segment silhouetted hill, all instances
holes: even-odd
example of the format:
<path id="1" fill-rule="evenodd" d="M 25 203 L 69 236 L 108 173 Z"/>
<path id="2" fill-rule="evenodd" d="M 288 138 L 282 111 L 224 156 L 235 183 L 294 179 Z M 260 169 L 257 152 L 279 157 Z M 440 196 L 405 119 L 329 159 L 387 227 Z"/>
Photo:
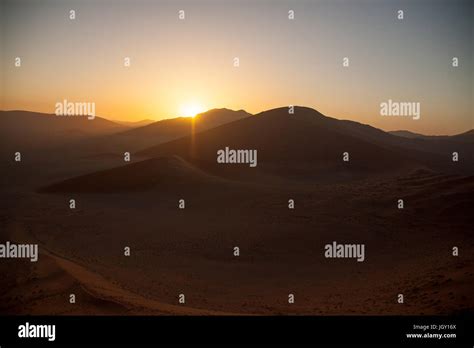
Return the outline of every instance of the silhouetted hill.
<path id="1" fill-rule="evenodd" d="M 62 144 L 94 136 L 103 135 L 108 135 L 128 128 L 100 117 L 96 117 L 92 120 L 88 120 L 86 116 L 58 116 L 51 114 L 23 111 L 0 111 L 0 139 L 2 152 L 9 151 L 19 151 L 27 149 L 36 149 L 60 146 Z"/>
<path id="2" fill-rule="evenodd" d="M 397 130 L 395 131 L 389 131 L 388 133 L 398 136 L 412 139 L 415 138 L 421 138 L 428 137 L 422 134 L 416 133 L 410 131 L 404 130 Z"/>
<path id="3" fill-rule="evenodd" d="M 401 169 L 407 166 L 412 166 L 420 162 L 414 153 L 406 153 L 397 148 L 392 148 L 382 141 L 373 141 L 378 137 L 383 138 L 392 136 L 374 128 L 347 121 L 339 121 L 325 116 L 313 109 L 296 106 L 294 115 L 288 115 L 288 109 L 284 107 L 263 112 L 251 117 L 196 134 L 195 137 L 187 137 L 149 148 L 138 153 L 138 156 L 153 157 L 177 155 L 195 163 L 208 170 L 219 173 L 233 171 L 229 168 L 240 167 L 233 172 L 243 176 L 242 172 L 263 171 L 269 174 L 306 178 L 330 173 L 352 177 L 369 172 L 384 172 Z M 223 149 L 227 146 L 233 149 L 258 149 L 258 169 L 249 169 L 244 165 L 224 165 L 216 163 L 216 154 L 219 149 Z M 342 159 L 344 152 L 349 152 L 350 161 L 344 163 Z M 371 133 L 372 137 L 366 135 Z"/>
<path id="4" fill-rule="evenodd" d="M 185 163 L 187 167 L 199 168 L 199 172 L 214 178 L 218 177 L 241 181 L 247 181 L 264 183 L 289 181 L 294 182 L 336 182 L 380 176 L 391 176 L 418 170 L 443 170 L 447 172 L 460 172 L 471 169 L 464 162 L 453 164 L 450 156 L 439 153 L 426 152 L 411 141 L 422 141 L 434 144 L 447 151 L 445 147 L 460 142 L 454 139 L 432 140 L 408 139 L 390 134 L 370 126 L 351 121 L 342 121 L 325 116 L 313 109 L 297 106 L 293 115 L 288 114 L 288 108 L 284 107 L 263 112 L 251 117 L 244 118 L 151 147 L 132 155 L 132 161 L 157 158 L 157 162 L 147 160 L 100 172 L 98 176 L 92 174 L 69 180 L 58 186 L 58 190 L 64 191 L 80 189 L 84 191 L 112 191 L 119 186 L 132 191 L 132 187 L 154 187 L 157 181 L 166 182 L 171 186 L 178 183 L 172 179 L 175 174 L 169 167 L 158 160 L 162 158 L 178 158 L 181 164 Z M 238 150 L 257 150 L 257 166 L 253 168 L 246 164 L 227 164 L 217 163 L 217 151 L 227 148 Z M 183 121 L 188 122 L 192 120 L 173 119 L 159 122 L 154 129 L 174 129 L 166 126 L 170 122 L 180 128 Z M 191 181 L 191 174 L 184 177 L 180 184 Z M 346 151 L 349 155 L 349 162 L 343 161 L 343 156 Z M 138 169 L 151 174 L 138 174 Z M 153 132 L 148 129 L 149 134 L 144 138 L 149 138 Z"/>
<path id="5" fill-rule="evenodd" d="M 466 142 L 474 142 L 474 129 L 462 133 L 450 136 L 444 135 L 425 135 L 404 130 L 390 131 L 388 133 L 398 136 L 407 138 L 412 139 L 438 140 L 448 140 L 448 139 Z"/>
<path id="6" fill-rule="evenodd" d="M 146 126 L 155 122 L 157 122 L 155 120 L 147 119 L 142 119 L 144 120 L 134 121 L 126 121 L 110 120 L 116 123 L 120 124 L 124 126 L 132 128 L 136 128 Z"/>
<path id="7" fill-rule="evenodd" d="M 85 145 L 84 152 L 99 154 L 131 152 L 137 151 L 145 148 L 209 129 L 224 124 L 245 118 L 252 115 L 242 110 L 236 111 L 225 109 L 213 109 L 193 117 L 180 117 L 162 120 L 152 123 L 148 125 L 131 129 L 111 135 L 95 139 Z"/>
<path id="8" fill-rule="evenodd" d="M 197 115 L 194 117 L 182 117 L 167 119 L 155 122 L 148 125 L 126 131 L 117 135 L 119 136 L 139 138 L 147 137 L 168 138 L 175 138 L 184 136 L 190 134 L 193 130 L 197 132 L 248 117 L 252 115 L 242 110 L 236 111 L 227 109 L 223 109 L 213 109 Z"/>

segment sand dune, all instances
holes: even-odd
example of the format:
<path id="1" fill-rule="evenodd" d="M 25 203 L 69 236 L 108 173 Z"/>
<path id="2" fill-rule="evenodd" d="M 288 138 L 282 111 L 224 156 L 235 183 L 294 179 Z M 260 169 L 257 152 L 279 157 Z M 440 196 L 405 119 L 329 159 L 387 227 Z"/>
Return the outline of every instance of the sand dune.
<path id="1" fill-rule="evenodd" d="M 197 185 L 207 181 L 214 180 L 210 176 L 176 156 L 171 157 L 164 157 L 151 159 L 111 169 L 109 169 L 67 180 L 47 187 L 40 190 L 40 192 L 111 192 L 136 191 L 142 191 L 155 188 L 167 189 L 167 186 L 175 184 Z"/>
<path id="2" fill-rule="evenodd" d="M 114 122 L 128 127 L 133 128 L 143 127 L 153 123 L 157 121 L 155 121 L 150 119 L 142 119 L 144 120 L 134 121 L 125 121 L 111 120 Z"/>
<path id="3" fill-rule="evenodd" d="M 402 137 L 408 138 L 412 138 L 433 139 L 447 139 L 451 138 L 459 141 L 470 142 L 474 142 L 474 130 L 470 130 L 462 133 L 450 136 L 444 135 L 435 135 L 437 136 L 429 135 L 425 135 L 405 130 L 399 130 L 395 131 L 389 131 L 388 133 Z"/>
<path id="4" fill-rule="evenodd" d="M 0 305 L 0 312 L 15 314 L 35 314 L 40 315 L 45 313 L 57 315 L 149 315 L 230 315 L 234 313 L 221 312 L 197 309 L 187 306 L 174 305 L 153 300 L 133 293 L 106 279 L 99 274 L 93 272 L 73 261 L 48 250 L 45 246 L 41 246 L 41 262 L 37 264 L 23 263 L 20 267 L 20 272 L 24 276 L 15 279 L 10 272 L 7 280 L 16 291 L 5 290 L 0 296 L 5 300 Z M 24 227 L 20 224 L 15 227 L 15 233 L 9 238 L 30 243 L 39 243 L 25 231 Z M 77 300 L 77 304 L 72 305 L 68 303 L 70 294 L 74 294 Z"/>
<path id="5" fill-rule="evenodd" d="M 469 174 L 472 164 L 451 166 L 450 158 L 393 145 L 395 140 L 402 144 L 405 140 L 372 127 L 349 121 L 340 121 L 327 117 L 312 109 L 295 107 L 295 115 L 289 115 L 286 108 L 279 108 L 187 136 L 140 151 L 134 158 L 156 158 L 156 160 L 130 164 L 111 170 L 67 180 L 47 188 L 48 191 L 99 192 L 112 192 L 116 190 L 143 190 L 156 186 L 159 182 L 163 185 L 175 185 L 179 179 L 182 184 L 187 180 L 190 184 L 206 176 L 224 178 L 240 181 L 267 183 L 288 181 L 295 183 L 312 182 L 316 183 L 333 182 L 341 182 L 355 179 L 360 180 L 372 175 L 393 176 L 423 166 L 437 170 L 441 167 L 450 171 L 454 169 Z M 226 147 L 233 149 L 256 149 L 258 154 L 258 164 L 256 168 L 251 168 L 246 164 L 223 165 L 217 163 L 217 151 Z M 169 121 L 162 121 L 161 123 L 129 131 L 141 134 L 155 131 Z M 173 164 L 165 160 L 174 156 L 181 159 L 183 173 L 176 172 Z M 215 110 L 206 116 L 221 117 L 221 110 Z M 348 152 L 350 157 L 349 163 L 343 161 L 343 152 Z M 183 169 L 193 167 L 195 175 Z"/>
<path id="6" fill-rule="evenodd" d="M 354 169 L 377 171 L 381 168 L 388 170 L 415 163 L 419 165 L 434 165 L 442 163 L 446 167 L 453 151 L 459 152 L 464 160 L 457 166 L 474 173 L 473 161 L 474 147 L 472 131 L 451 137 L 432 137 L 428 140 L 424 139 L 409 139 L 393 135 L 373 127 L 352 121 L 339 120 L 325 116 L 315 110 L 304 107 L 295 107 L 295 115 L 289 115 L 287 107 L 262 112 L 254 117 L 216 128 L 199 135 L 152 147 L 139 152 L 138 155 L 151 157 L 163 154 L 174 154 L 209 163 L 213 161 L 216 150 L 226 145 L 238 148 L 252 147 L 260 150 L 263 161 L 267 163 L 282 161 L 304 161 L 310 164 L 316 162 L 326 162 L 324 166 L 336 164 L 344 151 L 351 152 L 353 160 L 351 164 Z"/>
<path id="7" fill-rule="evenodd" d="M 48 151 L 48 158 L 57 158 L 62 161 L 66 158 L 84 161 L 91 159 L 104 158 L 108 159 L 122 157 L 124 152 L 134 152 L 150 146 L 165 142 L 241 119 L 251 115 L 242 110 L 236 111 L 225 109 L 212 109 L 193 118 L 187 117 L 173 118 L 141 125 L 129 125 L 97 117 L 91 121 L 84 117 L 67 117 L 24 111 L 0 111 L 0 156 L 6 160 L 11 160 L 14 152 L 19 151 L 28 155 L 30 160 L 39 157 L 43 157 L 44 151 Z"/>
<path id="8" fill-rule="evenodd" d="M 145 126 L 122 132 L 120 135 L 126 137 L 134 137 L 138 138 L 145 137 L 163 137 L 176 138 L 185 136 L 192 132 L 193 130 L 197 132 L 224 124 L 232 122 L 251 116 L 252 115 L 242 110 L 237 111 L 226 109 L 213 109 L 200 114 L 199 114 L 194 117 L 180 117 L 167 119 L 150 124 Z"/>
<path id="9" fill-rule="evenodd" d="M 191 308 L 215 314 L 225 312 L 246 314 L 444 314 L 474 308 L 469 292 L 474 276 L 471 249 L 474 245 L 470 231 L 474 178 L 446 175 L 421 168 L 395 178 L 372 179 L 350 183 L 298 186 L 241 186 L 228 182 L 218 185 L 212 180 L 193 185 L 170 184 L 171 190 L 119 191 L 108 194 L 73 194 L 79 205 L 78 211 L 70 211 L 65 204 L 71 195 L 30 195 L 9 200 L 5 215 L 10 222 L 21 221 L 24 230 L 29 230 L 45 249 L 62 259 L 53 261 L 62 270 L 52 267 L 50 271 L 59 281 L 44 282 L 44 293 L 36 294 L 40 299 L 58 291 L 62 301 L 72 289 L 82 288 L 80 303 L 86 313 L 190 313 L 185 309 L 174 309 L 177 293 L 186 292 Z M 323 257 L 323 245 L 334 240 L 366 242 L 367 260 L 361 264 L 348 260 L 328 260 Z M 61 312 L 60 305 L 39 306 L 25 300 L 23 312 L 35 308 L 43 313 Z M 400 290 L 406 295 L 407 305 L 401 306 L 396 303 L 395 296 Z M 452 245 L 463 245 L 462 254 L 458 259 L 451 256 Z M 442 211 L 461 204 L 465 207 L 453 215 L 446 215 Z M 285 300 L 289 292 L 296 293 L 297 303 L 290 306 Z M 126 259 L 121 253 L 124 245 L 132 246 L 132 256 Z M 177 199 L 184 196 L 187 206 L 185 210 L 177 209 Z M 296 199 L 296 209 L 292 211 L 287 208 L 288 196 Z M 405 199 L 405 210 L 395 208 L 399 196 Z M 27 217 L 11 214 L 13 207 L 19 207 Z M 234 245 L 241 247 L 241 257 L 231 255 Z M 10 298 L 8 306 L 14 306 L 18 301 Z M 71 285 L 54 289 L 58 283 Z M 29 278 L 28 273 L 20 273 L 19 277 Z"/>
<path id="10" fill-rule="evenodd" d="M 92 120 L 88 120 L 86 116 L 59 116 L 48 114 L 24 111 L 0 111 L 0 137 L 2 152 L 17 151 L 35 150 L 60 146 L 63 144 L 95 136 L 115 133 L 128 128 L 100 117 L 96 117 Z"/>
<path id="11" fill-rule="evenodd" d="M 0 235 L 3 240 L 37 240 L 40 246 L 42 260 L 39 264 L 5 262 L 0 265 L 3 274 L 0 311 L 6 313 L 63 314 L 302 314 L 448 314 L 474 310 L 471 291 L 474 282 L 472 218 L 474 176 L 465 170 L 451 170 L 449 165 L 443 165 L 443 154 L 415 150 L 391 142 L 405 139 L 364 125 L 331 119 L 311 109 L 297 107 L 295 115 L 289 116 L 285 109 L 275 109 L 151 147 L 125 165 L 120 153 L 76 152 L 88 156 L 88 162 L 77 160 L 62 148 L 57 149 L 58 158 L 53 162 L 29 162 L 4 166 L 4 199 L 0 203 Z M 258 149 L 258 167 L 216 165 L 216 150 L 225 146 Z M 348 259 L 326 259 L 323 252 L 325 244 L 334 242 L 364 242 L 367 251 L 364 263 Z M 63 305 L 72 291 L 78 295 L 78 304 Z M 178 293 L 186 293 L 186 306 L 177 305 Z M 350 162 L 344 167 L 341 151 L 350 151 Z M 403 306 L 396 302 L 396 294 L 405 293 L 406 302 Z M 452 246 L 461 246 L 459 257 L 452 257 Z M 288 293 L 295 293 L 296 304 L 287 304 Z M 77 201 L 77 209 L 70 209 L 68 203 L 72 197 Z M 186 209 L 178 209 L 179 199 L 186 199 Z M 123 256 L 124 246 L 131 246 L 131 256 Z M 232 255 L 235 245 L 241 249 L 239 257 Z M 289 198 L 295 200 L 295 209 L 288 209 Z M 399 198 L 404 200 L 404 210 L 396 207 Z"/>
<path id="12" fill-rule="evenodd" d="M 227 168 L 221 165 L 216 165 L 216 152 L 227 146 L 234 149 L 257 149 L 259 160 L 258 170 L 273 175 L 298 178 L 311 177 L 321 179 L 329 173 L 333 177 L 349 178 L 376 172 L 388 172 L 418 165 L 425 162 L 424 158 L 413 151 L 409 152 L 381 143 L 377 144 L 363 139 L 358 132 L 341 131 L 339 127 L 331 126 L 337 120 L 331 120 L 312 109 L 296 107 L 294 115 L 288 115 L 287 108 L 274 109 L 255 116 L 215 128 L 204 132 L 146 149 L 138 153 L 137 156 L 152 157 L 178 155 L 211 172 L 222 175 Z M 344 163 L 342 159 L 344 151 L 350 153 L 350 162 Z M 237 174 L 242 177 L 242 170 Z"/>
<path id="13" fill-rule="evenodd" d="M 99 154 L 109 152 L 119 152 L 123 153 L 124 151 L 133 152 L 152 146 L 196 133 L 251 116 L 252 115 L 242 110 L 236 111 L 226 109 L 214 109 L 192 117 L 179 117 L 162 120 L 143 126 L 118 132 L 115 134 L 97 138 L 82 146 L 82 151 L 86 153 L 92 153 Z"/>

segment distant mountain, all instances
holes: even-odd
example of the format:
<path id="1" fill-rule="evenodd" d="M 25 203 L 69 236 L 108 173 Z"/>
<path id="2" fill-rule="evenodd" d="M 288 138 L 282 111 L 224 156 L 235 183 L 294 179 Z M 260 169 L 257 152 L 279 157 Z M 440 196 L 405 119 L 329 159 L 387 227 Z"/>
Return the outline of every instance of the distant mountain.
<path id="1" fill-rule="evenodd" d="M 389 131 L 388 133 L 398 136 L 412 139 L 417 138 L 425 138 L 428 136 L 420 134 L 405 130 L 397 130 L 395 131 Z"/>
<path id="2" fill-rule="evenodd" d="M 58 146 L 65 143 L 99 135 L 109 135 L 127 129 L 127 127 L 105 119 L 100 117 L 96 117 L 92 120 L 88 120 L 86 116 L 57 116 L 52 114 L 24 111 L 0 111 L 0 141 L 2 152 L 14 150 L 18 151 L 31 148 L 37 149 Z"/>
<path id="3" fill-rule="evenodd" d="M 247 117 L 193 134 L 186 127 L 188 135 L 147 148 L 131 155 L 135 163 L 79 177 L 49 187 L 45 191 L 66 191 L 79 189 L 84 192 L 101 192 L 119 190 L 133 190 L 149 188 L 160 184 L 166 187 L 166 183 L 180 185 L 191 182 L 192 173 L 216 178 L 265 183 L 276 181 L 282 184 L 286 182 L 310 182 L 314 183 L 333 182 L 397 175 L 427 168 L 474 173 L 467 160 L 454 166 L 450 156 L 440 152 L 426 152 L 410 139 L 390 134 L 370 126 L 351 121 L 342 121 L 325 116 L 314 109 L 303 107 L 295 107 L 295 114 L 289 115 L 287 106 L 263 112 L 251 117 Z M 247 164 L 217 164 L 217 152 L 226 148 L 237 150 L 257 150 L 257 167 L 252 168 Z M 163 134 L 165 129 L 176 137 L 183 123 L 193 120 L 171 119 L 142 128 L 139 134 L 147 134 L 144 138 L 150 138 L 156 132 Z M 432 143 L 449 150 L 454 141 L 459 149 L 470 144 L 453 139 L 435 141 L 423 140 L 428 145 Z M 90 178 L 100 180 L 100 188 L 95 187 Z M 343 155 L 346 151 L 349 155 L 349 162 L 343 162 Z M 181 175 L 183 179 L 179 183 L 170 177 Z M 472 132 L 462 136 L 468 138 Z M 141 171 L 154 174 L 140 174 Z M 467 152 L 460 155 L 466 156 Z"/>
<path id="4" fill-rule="evenodd" d="M 384 142 L 383 139 L 395 137 L 380 130 L 353 122 L 336 120 L 325 116 L 313 109 L 296 106 L 294 115 L 288 115 L 288 108 L 284 107 L 263 112 L 251 117 L 202 132 L 193 137 L 186 137 L 149 148 L 138 153 L 137 156 L 154 157 L 176 155 L 218 175 L 225 175 L 229 174 L 241 177 L 253 171 L 243 166 L 216 165 L 216 152 L 227 147 L 235 149 L 258 149 L 258 169 L 252 172 L 261 171 L 269 175 L 306 178 L 324 176 L 331 172 L 333 176 L 355 177 L 371 172 L 384 172 L 402 169 L 419 163 L 417 156 L 412 152 L 406 152 L 401 149 L 389 146 L 391 142 Z M 350 162 L 342 162 L 343 152 L 350 153 Z M 239 166 L 242 170 L 230 170 Z"/>
<path id="5" fill-rule="evenodd" d="M 474 153 L 472 145 L 474 138 L 474 129 L 458 135 L 450 136 L 431 136 L 423 135 L 407 131 L 400 131 L 401 133 L 386 132 L 372 126 L 349 120 L 340 120 L 322 115 L 318 118 L 311 118 L 311 122 L 316 122 L 319 126 L 324 127 L 374 143 L 380 146 L 387 146 L 392 148 L 396 148 L 414 150 L 430 154 L 434 154 L 446 156 L 452 153 L 452 151 L 457 151 L 463 153 L 467 158 L 474 159 Z"/>
<path id="6" fill-rule="evenodd" d="M 197 115 L 194 117 L 180 117 L 162 120 L 143 126 L 123 131 L 108 137 L 101 142 L 107 147 L 102 151 L 107 152 L 113 151 L 118 148 L 125 151 L 134 151 L 189 135 L 193 133 L 197 133 L 228 123 L 252 116 L 243 110 L 236 111 L 223 108 L 224 109 L 213 109 Z"/>
<path id="7" fill-rule="evenodd" d="M 175 138 L 187 135 L 192 131 L 194 126 L 194 131 L 200 131 L 238 120 L 252 115 L 242 110 L 236 111 L 223 108 L 224 109 L 212 109 L 203 113 L 199 114 L 194 117 L 179 117 L 157 121 L 145 126 L 125 131 L 118 135 L 126 137 L 160 137 Z"/>
<path id="8" fill-rule="evenodd" d="M 142 127 L 150 124 L 156 122 L 155 120 L 147 119 L 143 119 L 145 120 L 135 121 L 126 121 L 112 120 L 113 122 L 132 128 Z"/>
<path id="9" fill-rule="evenodd" d="M 235 111 L 227 109 L 213 109 L 191 118 L 179 117 L 150 123 L 139 127 L 138 123 L 146 123 L 150 120 L 144 120 L 137 123 L 119 123 L 99 117 L 89 120 L 83 116 L 63 116 L 25 111 L 0 111 L 0 153 L 9 155 L 14 151 L 19 151 L 32 149 L 37 150 L 61 147 L 68 150 L 68 156 L 88 157 L 93 156 L 117 156 L 126 151 L 131 152 L 201 131 L 246 117 L 252 116 L 243 110 Z"/>
<path id="10" fill-rule="evenodd" d="M 405 130 L 389 131 L 388 133 L 398 136 L 411 139 L 439 140 L 444 139 L 448 139 L 469 142 L 474 142 L 474 129 L 463 133 L 455 135 L 450 136 L 446 135 L 425 135 Z"/>

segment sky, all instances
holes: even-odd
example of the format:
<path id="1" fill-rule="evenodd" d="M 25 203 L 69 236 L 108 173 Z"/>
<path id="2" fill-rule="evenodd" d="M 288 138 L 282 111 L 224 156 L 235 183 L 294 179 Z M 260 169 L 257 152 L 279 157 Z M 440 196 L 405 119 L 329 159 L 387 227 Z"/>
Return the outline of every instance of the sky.
<path id="1" fill-rule="evenodd" d="M 474 128 L 473 86 L 474 26 L 474 1 L 464 0 L 285 0 L 154 0 L 1 0 L 1 106 L 2 110 L 18 109 L 54 113 L 56 102 L 95 102 L 97 115 L 111 119 L 131 121 L 171 118 L 192 112 L 223 107 L 255 113 L 282 106 L 299 105 L 311 107 L 331 117 L 353 120 L 387 130 L 405 129 L 425 134 L 456 134 Z M 380 115 L 380 104 L 389 100 L 420 103 L 421 115 L 419 121 L 409 117 L 386 117 Z M 452 57 L 459 57 L 459 67 L 452 67 Z M 399 9 L 405 11 L 403 20 L 397 19 Z M 15 67 L 15 57 L 21 57 L 21 67 Z M 130 57 L 130 67 L 124 67 L 124 57 Z M 343 57 L 349 57 L 349 67 L 343 67 Z M 75 10 L 76 19 L 70 20 L 70 10 Z M 179 19 L 179 10 L 184 10 L 185 20 Z M 287 18 L 290 10 L 294 10 L 294 20 Z M 239 67 L 234 67 L 234 57 L 239 57 Z"/>

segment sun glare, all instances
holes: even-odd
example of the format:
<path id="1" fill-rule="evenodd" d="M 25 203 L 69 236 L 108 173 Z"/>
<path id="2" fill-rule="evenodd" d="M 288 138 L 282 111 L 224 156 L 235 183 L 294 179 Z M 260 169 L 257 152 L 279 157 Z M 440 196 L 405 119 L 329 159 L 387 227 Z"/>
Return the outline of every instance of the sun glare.
<path id="1" fill-rule="evenodd" d="M 194 103 L 187 103 L 189 104 L 185 104 L 181 105 L 180 110 L 180 115 L 184 117 L 193 117 L 200 113 L 204 112 L 205 110 L 200 104 Z"/>

